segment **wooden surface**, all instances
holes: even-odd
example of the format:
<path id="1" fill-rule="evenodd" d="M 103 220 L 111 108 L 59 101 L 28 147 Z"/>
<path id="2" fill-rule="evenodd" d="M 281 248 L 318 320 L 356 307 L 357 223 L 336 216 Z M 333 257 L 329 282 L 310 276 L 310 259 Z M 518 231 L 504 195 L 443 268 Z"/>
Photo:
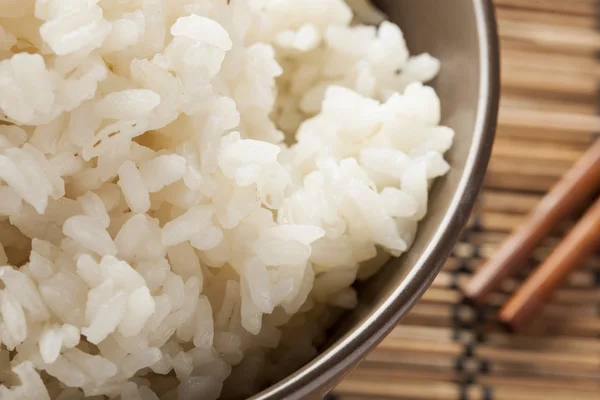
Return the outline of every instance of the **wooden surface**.
<path id="1" fill-rule="evenodd" d="M 549 189 L 585 151 L 600 131 L 598 104 L 600 33 L 597 24 L 598 1 L 592 0 L 496 0 L 502 47 L 503 91 L 498 134 L 484 189 L 470 226 L 434 284 L 403 322 L 336 390 L 333 396 L 343 400 L 389 399 L 444 400 L 600 400 L 600 254 L 587 260 L 569 276 L 568 283 L 556 292 L 527 332 L 517 335 L 506 334 L 494 321 L 494 314 L 527 274 L 504 283 L 502 291 L 494 294 L 485 306 L 476 308 L 465 303 L 460 289 L 469 278 L 494 251 Z M 546 258 L 572 223 L 566 221 L 535 251 L 529 263 L 529 270 Z"/>

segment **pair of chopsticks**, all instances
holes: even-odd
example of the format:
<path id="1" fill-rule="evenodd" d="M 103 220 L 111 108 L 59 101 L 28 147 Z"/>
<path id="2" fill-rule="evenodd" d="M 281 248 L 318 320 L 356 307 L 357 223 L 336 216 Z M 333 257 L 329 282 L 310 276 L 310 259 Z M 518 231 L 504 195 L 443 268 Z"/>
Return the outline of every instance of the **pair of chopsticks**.
<path id="1" fill-rule="evenodd" d="M 489 295 L 501 285 L 504 279 L 512 275 L 521 268 L 539 243 L 547 236 L 558 222 L 565 218 L 597 192 L 600 187 L 600 139 L 598 139 L 576 164 L 538 205 L 531 213 L 525 223 L 510 236 L 493 258 L 489 260 L 467 285 L 464 292 L 466 298 L 477 304 L 483 304 Z M 562 283 L 569 273 L 600 246 L 600 198 L 598 198 L 581 219 L 551 254 L 514 294 L 499 312 L 498 319 L 509 330 L 518 331 L 530 320 L 532 315 L 541 307 L 554 289 Z"/>

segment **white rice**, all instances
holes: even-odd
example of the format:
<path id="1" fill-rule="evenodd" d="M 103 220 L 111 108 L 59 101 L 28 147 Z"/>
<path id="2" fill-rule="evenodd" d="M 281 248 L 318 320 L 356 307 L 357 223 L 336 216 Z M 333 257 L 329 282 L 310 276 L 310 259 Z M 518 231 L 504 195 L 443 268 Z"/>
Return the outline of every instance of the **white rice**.
<path id="1" fill-rule="evenodd" d="M 450 169 L 442 156 L 452 145 L 454 132 L 440 125 L 440 102 L 433 88 L 422 85 L 437 75 L 440 62 L 427 54 L 410 56 L 400 29 L 361 0 L 348 1 L 357 14 L 341 0 L 0 0 L 0 400 L 114 398 L 128 400 L 233 398 L 247 396 L 281 378 L 315 355 L 325 330 L 340 309 L 354 308 L 358 301 L 353 282 L 373 275 L 392 256 L 399 256 L 411 247 L 419 221 L 426 216 L 429 184 Z"/>

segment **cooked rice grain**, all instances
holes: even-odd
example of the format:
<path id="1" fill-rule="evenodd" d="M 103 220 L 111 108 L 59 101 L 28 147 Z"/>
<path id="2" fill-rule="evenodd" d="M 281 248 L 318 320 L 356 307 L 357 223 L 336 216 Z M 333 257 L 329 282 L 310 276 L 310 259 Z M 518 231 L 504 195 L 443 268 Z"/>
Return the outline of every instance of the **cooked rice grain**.
<path id="1" fill-rule="evenodd" d="M 441 65 L 429 54 L 410 56 L 401 30 L 361 0 L 280 0 L 12 0 L 0 2 L 0 378 L 1 400 L 111 398 L 129 400 L 238 398 L 249 395 L 289 373 L 315 355 L 326 330 L 342 309 L 354 308 L 358 300 L 353 281 L 370 277 L 392 256 L 399 256 L 411 247 L 420 220 L 426 215 L 430 183 L 450 169 L 442 155 L 452 146 L 454 131 L 440 125 L 441 107 L 434 89 L 422 84 L 436 76 Z"/>

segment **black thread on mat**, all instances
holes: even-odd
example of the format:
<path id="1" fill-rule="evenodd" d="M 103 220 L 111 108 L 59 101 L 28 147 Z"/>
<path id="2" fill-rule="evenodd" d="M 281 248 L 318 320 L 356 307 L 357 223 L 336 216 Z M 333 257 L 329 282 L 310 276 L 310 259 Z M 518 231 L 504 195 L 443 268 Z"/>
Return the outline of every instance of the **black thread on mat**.
<path id="1" fill-rule="evenodd" d="M 474 356 L 474 345 L 476 345 L 472 342 L 470 341 L 464 344 L 464 356 L 470 358 Z"/>
<path id="2" fill-rule="evenodd" d="M 468 390 L 470 385 L 466 383 L 461 383 L 460 388 L 459 399 L 462 400 L 468 400 Z"/>
<path id="3" fill-rule="evenodd" d="M 474 245 L 473 248 L 473 252 L 472 257 L 476 259 L 481 259 L 481 250 L 479 245 Z"/>
<path id="4" fill-rule="evenodd" d="M 476 342 L 478 343 L 482 343 L 486 341 L 485 333 L 482 330 L 478 329 L 475 336 L 476 338 Z"/>
<path id="5" fill-rule="evenodd" d="M 467 385 L 472 385 L 476 383 L 476 377 L 472 374 L 468 374 L 470 375 L 465 376 L 463 380 L 463 383 Z"/>
<path id="6" fill-rule="evenodd" d="M 460 337 L 461 325 L 459 320 L 458 305 L 456 304 L 452 304 L 452 311 L 451 309 L 452 320 L 451 318 L 452 323 L 451 327 L 452 331 L 452 337 L 453 341 L 458 341 Z M 460 272 L 460 268 L 451 272 L 452 280 L 450 285 L 450 289 L 454 290 L 458 290 Z"/>
<path id="7" fill-rule="evenodd" d="M 470 267 L 466 260 L 462 259 L 460 265 L 456 271 L 456 273 L 462 273 L 467 275 L 471 275 L 474 273 L 473 272 Z"/>
<path id="8" fill-rule="evenodd" d="M 473 219 L 472 220 L 472 228 L 471 228 L 473 232 L 481 232 L 484 230 L 481 221 L 480 217 L 478 215 L 474 215 Z"/>
<path id="9" fill-rule="evenodd" d="M 451 281 L 449 287 L 449 289 L 454 290 L 459 290 L 460 288 L 460 278 L 458 272 L 458 270 L 455 270 L 451 272 Z"/>
<path id="10" fill-rule="evenodd" d="M 464 343 L 464 348 L 461 362 L 463 373 L 462 381 L 467 389 L 473 385 L 478 385 L 479 377 L 488 374 L 490 370 L 490 366 L 489 361 L 480 359 L 477 354 L 477 346 L 486 341 L 485 327 L 488 321 L 488 306 L 484 305 L 480 305 L 471 301 L 463 296 L 460 307 L 467 308 L 470 312 L 468 324 L 461 320 L 459 315 L 456 319 L 463 323 L 463 328 L 471 334 Z M 473 250 L 469 258 L 465 257 L 461 262 L 465 267 L 463 272 L 469 275 L 474 275 L 476 268 L 469 267 L 472 263 L 469 264 L 468 260 L 477 260 L 477 262 L 485 262 L 482 245 L 470 242 Z M 476 208 L 472 221 L 471 233 L 479 233 L 485 231 L 478 208 Z M 481 387 L 485 400 L 493 398 L 493 393 L 491 389 L 486 391 Z M 457 308 L 452 311 L 459 312 L 461 308 Z M 472 366 L 466 365 L 473 362 Z"/>
<path id="11" fill-rule="evenodd" d="M 462 232 L 459 239 L 459 242 L 463 242 L 468 243 L 470 235 L 471 235 L 472 228 L 470 227 L 466 227 Z"/>
<path id="12" fill-rule="evenodd" d="M 600 270 L 594 270 L 593 272 L 592 270 L 593 282 L 594 286 L 598 287 L 599 285 L 600 287 Z"/>
<path id="13" fill-rule="evenodd" d="M 458 341 L 460 338 L 460 333 L 458 329 L 455 329 L 454 325 L 452 328 L 452 340 L 454 341 Z"/>
<path id="14" fill-rule="evenodd" d="M 330 393 L 326 395 L 324 400 L 340 400 L 340 398 L 337 394 L 333 393 Z"/>
<path id="15" fill-rule="evenodd" d="M 454 368 L 456 372 L 463 372 L 465 369 L 465 360 L 464 356 L 460 356 L 456 359 L 455 363 Z"/>
<path id="16" fill-rule="evenodd" d="M 463 346 L 463 350 L 461 354 L 457 359 L 455 363 L 455 370 L 459 373 L 464 373 L 461 380 L 462 384 L 469 385 L 477 383 L 477 377 L 480 372 L 482 367 L 476 356 L 476 345 L 480 342 L 481 334 L 477 319 L 469 318 L 468 321 L 462 320 L 460 310 L 466 308 L 476 315 L 478 311 L 476 307 L 469 305 L 464 297 L 461 302 L 453 305 L 453 341 L 460 342 Z M 469 361 L 475 362 L 475 370 L 471 370 L 466 366 Z M 460 334 L 464 332 L 473 333 L 464 339 Z"/>
<path id="17" fill-rule="evenodd" d="M 490 372 L 490 365 L 489 361 L 484 359 L 485 360 L 480 360 L 479 367 L 479 372 L 483 374 L 489 374 Z"/>
<path id="18" fill-rule="evenodd" d="M 483 389 L 483 400 L 493 400 L 494 398 L 494 392 L 492 387 L 488 386 L 484 386 Z"/>
<path id="19" fill-rule="evenodd" d="M 466 321 L 462 319 L 460 310 L 466 306 L 462 303 L 456 303 L 452 305 L 452 311 L 451 311 L 454 330 L 458 331 L 463 330 L 470 330 L 473 325 L 473 320 L 468 320 Z"/>
<path id="20" fill-rule="evenodd" d="M 599 270 L 595 270 L 593 273 L 595 287 L 596 286 L 600 288 L 600 268 Z"/>
<path id="21" fill-rule="evenodd" d="M 462 350 L 460 355 L 455 359 L 454 368 L 459 377 L 460 399 L 468 400 L 469 394 L 469 389 L 476 381 L 478 374 L 478 362 L 475 357 L 475 352 L 477 344 L 478 325 L 477 318 L 477 307 L 469 302 L 467 298 L 461 296 L 461 300 L 451 305 L 452 337 L 453 341 L 462 345 Z M 482 231 L 481 223 L 475 211 L 471 224 L 461 235 L 460 239 L 460 243 L 471 244 L 472 252 L 461 256 L 458 252 L 454 252 L 454 256 L 458 262 L 458 267 L 451 271 L 451 276 L 450 289 L 461 291 L 460 279 L 464 276 L 471 276 L 474 272 L 471 261 L 480 258 L 481 254 L 481 250 L 479 246 L 472 245 L 472 236 L 475 232 Z M 473 370 L 469 365 L 474 362 L 475 369 Z"/>
<path id="22" fill-rule="evenodd" d="M 486 310 L 484 306 L 479 306 L 475 305 L 474 307 L 475 319 L 476 326 L 478 327 L 486 322 Z M 479 333 L 483 334 L 479 329 L 477 333 Z"/>

